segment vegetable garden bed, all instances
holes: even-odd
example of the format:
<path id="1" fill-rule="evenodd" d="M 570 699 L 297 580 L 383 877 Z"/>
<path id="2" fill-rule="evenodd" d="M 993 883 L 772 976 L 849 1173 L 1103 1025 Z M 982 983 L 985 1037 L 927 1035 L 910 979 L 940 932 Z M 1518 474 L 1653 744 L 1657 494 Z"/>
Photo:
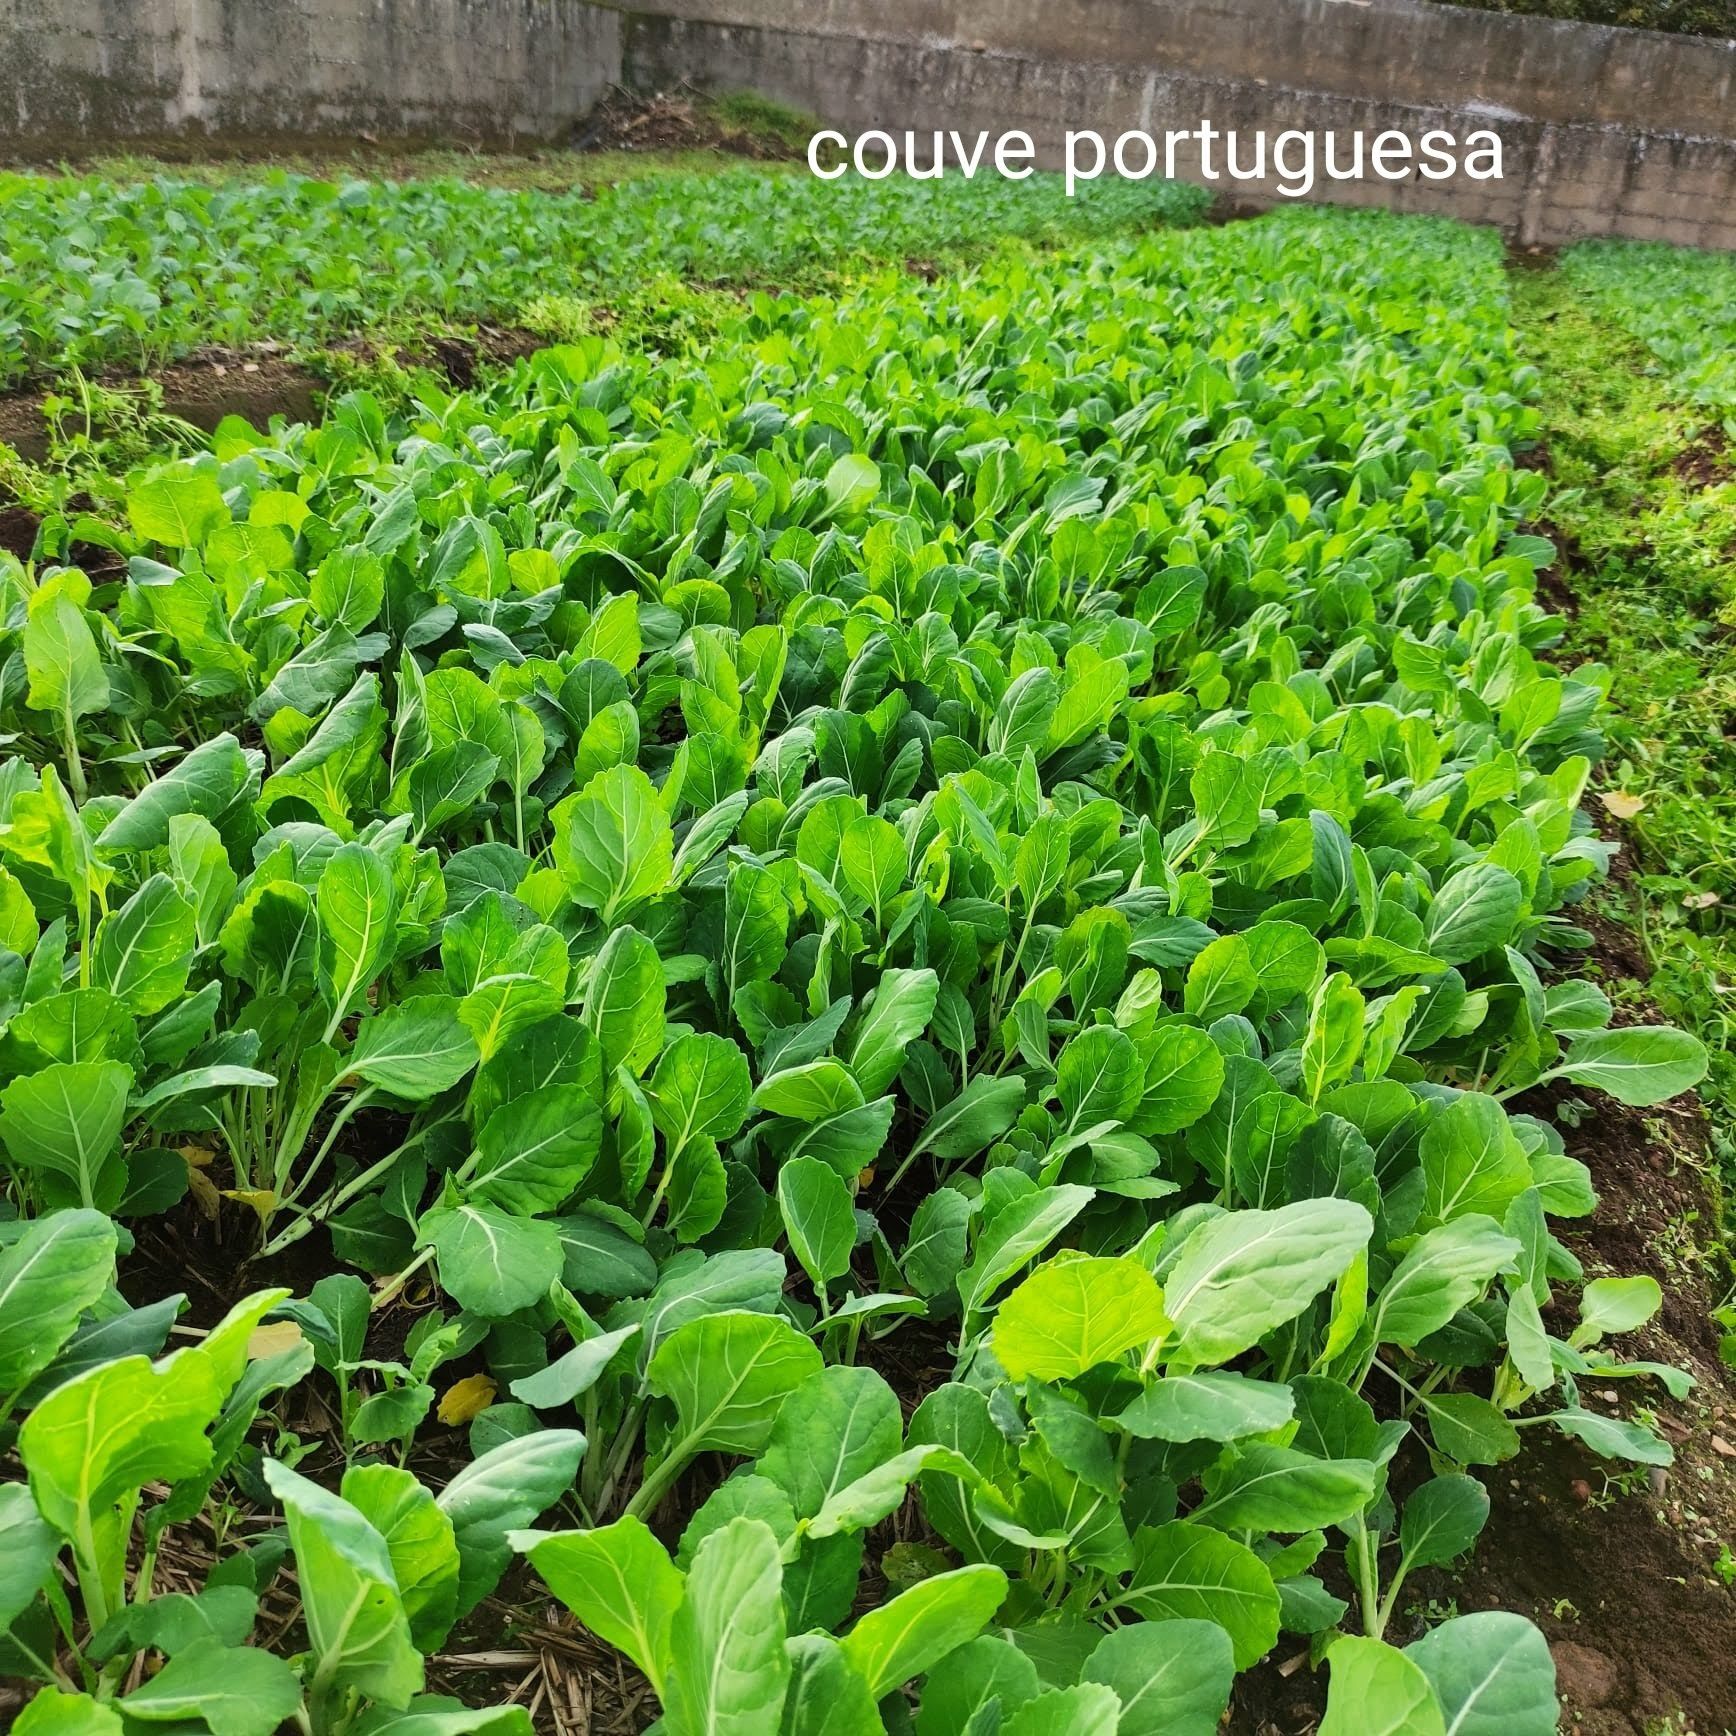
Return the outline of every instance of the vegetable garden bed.
<path id="1" fill-rule="evenodd" d="M 1674 1407 L 1721 1373 L 1694 1281 L 1665 1288 L 1618 1226 L 1646 1204 L 1646 1108 L 1686 1130 L 1705 1049 L 1600 988 L 1586 912 L 1612 857 L 1583 803 L 1610 729 L 1609 668 L 1556 666 L 1563 623 L 1537 600 L 1544 476 L 1513 464 L 1540 424 L 1494 238 L 1432 221 L 1296 212 L 1214 229 L 1004 249 L 980 272 L 867 271 L 827 296 L 748 295 L 708 343 L 657 356 L 595 334 L 406 405 L 342 393 L 318 426 L 220 425 L 206 453 L 129 478 L 123 516 L 49 514 L 25 563 L 0 558 L 9 603 L 0 802 L 0 1129 L 14 1207 L 0 1262 L 0 1386 L 23 1479 L 0 1488 L 8 1667 L 45 1685 L 16 1728 L 116 1732 L 163 1720 L 228 1736 L 608 1730 L 1025 1736 L 1279 1728 L 1523 1736 L 1556 1728 L 1556 1668 L 1530 1592 L 1488 1566 L 1449 1580 L 1480 1534 L 1530 1553 L 1536 1516 L 1504 1492 L 1530 1465 L 1644 1481 L 1671 1463 Z M 715 239 L 659 230 L 693 192 L 644 194 L 643 228 L 596 269 L 696 245 L 759 259 L 767 193 L 741 182 Z M 1714 1643 L 1716 1610 L 1682 1599 L 1671 1619 L 1693 1659 Z M 1695 1718 L 1731 1716 L 1698 1664 L 1672 1684 Z M 1584 1525 L 1563 1529 L 1561 1562 L 1596 1553 Z M 1593 1149 L 1618 1207 L 1598 1216 Z"/>

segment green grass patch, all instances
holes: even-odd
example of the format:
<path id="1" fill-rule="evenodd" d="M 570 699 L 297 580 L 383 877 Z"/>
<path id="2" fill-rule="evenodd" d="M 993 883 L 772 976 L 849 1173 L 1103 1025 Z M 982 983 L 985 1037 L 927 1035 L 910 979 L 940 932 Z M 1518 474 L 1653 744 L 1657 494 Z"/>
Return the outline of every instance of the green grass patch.
<path id="1" fill-rule="evenodd" d="M 1565 577 L 1577 607 L 1567 626 L 1569 647 L 1620 672 L 1622 701 L 1606 722 L 1613 749 L 1602 774 L 1607 792 L 1644 800 L 1625 820 L 1636 873 L 1614 883 L 1613 899 L 1640 936 L 1655 969 L 1649 992 L 1666 1014 L 1696 1030 L 1712 1048 L 1712 1072 L 1705 1090 L 1726 1167 L 1736 1155 L 1736 1013 L 1729 988 L 1736 980 L 1736 598 L 1736 473 L 1707 436 L 1705 411 L 1681 406 L 1679 384 L 1652 349 L 1590 307 L 1572 274 L 1525 270 L 1515 275 L 1515 312 L 1529 357 L 1543 372 L 1541 436 L 1559 486 L 1549 508 L 1571 566 Z M 1637 311 L 1630 322 L 1642 328 L 1656 322 Z"/>

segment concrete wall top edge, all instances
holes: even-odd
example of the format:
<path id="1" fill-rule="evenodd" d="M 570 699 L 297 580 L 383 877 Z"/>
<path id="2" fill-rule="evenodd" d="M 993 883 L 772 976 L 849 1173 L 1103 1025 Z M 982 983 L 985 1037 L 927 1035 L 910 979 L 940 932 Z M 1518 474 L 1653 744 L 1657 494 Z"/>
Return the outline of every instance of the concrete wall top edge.
<path id="1" fill-rule="evenodd" d="M 1422 0 L 878 0 L 871 6 L 848 0 L 599 0 L 628 14 L 716 25 L 879 40 L 917 40 L 963 52 L 1005 52 L 1041 59 L 1164 67 L 1332 89 L 1347 95 L 1458 106 L 1474 101 L 1545 120 L 1652 126 L 1725 137 L 1736 131 L 1736 43 L 1485 11 Z"/>

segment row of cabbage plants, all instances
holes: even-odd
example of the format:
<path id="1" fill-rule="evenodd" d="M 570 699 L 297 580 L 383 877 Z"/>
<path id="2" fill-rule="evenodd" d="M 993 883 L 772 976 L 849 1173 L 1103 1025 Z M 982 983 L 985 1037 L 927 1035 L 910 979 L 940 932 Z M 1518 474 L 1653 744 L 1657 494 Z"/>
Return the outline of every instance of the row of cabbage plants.
<path id="1" fill-rule="evenodd" d="M 1580 803 L 1600 750 L 1608 671 L 1550 665 L 1558 624 L 1537 600 L 1539 477 L 1511 463 L 1533 426 L 1493 237 L 1422 221 L 1300 212 L 1215 230 L 1105 242 L 934 283 L 886 273 L 833 300 L 754 297 L 710 352 L 650 361 L 598 339 L 539 353 L 498 385 L 392 417 L 358 393 L 313 428 L 220 428 L 210 453 L 137 481 L 125 526 L 51 521 L 30 564 L 7 563 L 0 783 L 0 1134 L 14 1215 L 0 1260 L 0 1406 L 27 1479 L 0 1491 L 7 1665 L 45 1682 L 18 1729 L 117 1732 L 163 1720 L 223 1736 L 525 1732 L 526 1712 L 424 1695 L 426 1666 L 519 1556 L 653 1687 L 665 1733 L 1211 1733 L 1244 1671 L 1289 1636 L 1331 1670 L 1326 1730 L 1543 1736 L 1557 1715 L 1548 1647 L 1521 1615 L 1482 1611 L 1413 1635 L 1405 1584 L 1471 1549 L 1489 1508 L 1478 1474 L 1554 1428 L 1617 1460 L 1666 1463 L 1666 1443 L 1586 1390 L 1684 1391 L 1684 1375 L 1619 1354 L 1661 1300 L 1651 1279 L 1585 1275 L 1557 1229 L 1597 1204 L 1538 1087 L 1654 1103 L 1694 1084 L 1705 1055 L 1681 1032 L 1612 1024 L 1574 914 L 1610 859 Z M 267 1284 L 166 1356 L 180 1303 L 115 1278 L 156 1217 L 244 1219 L 263 1259 L 329 1247 L 331 1271 L 302 1296 Z M 220 1544 L 204 1590 L 152 1595 L 158 1546 L 222 1502 L 282 1512 L 283 1526 Z M 302 1613 L 286 1645 L 252 1644 L 261 1594 L 292 1570 Z M 405 1463 L 460 1426 L 473 1460 L 448 1481 Z M 278 1396 L 309 1382 L 333 1431 L 298 1440 Z M 370 1322 L 415 1309 L 387 1350 Z"/>

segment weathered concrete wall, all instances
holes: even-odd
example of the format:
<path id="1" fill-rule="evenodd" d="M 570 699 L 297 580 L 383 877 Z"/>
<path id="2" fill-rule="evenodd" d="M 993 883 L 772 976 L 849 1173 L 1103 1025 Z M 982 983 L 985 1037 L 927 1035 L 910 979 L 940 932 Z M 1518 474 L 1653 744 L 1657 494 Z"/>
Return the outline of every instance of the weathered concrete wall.
<path id="1" fill-rule="evenodd" d="M 607 0 L 625 5 L 625 80 L 664 87 L 684 79 L 719 89 L 750 88 L 812 110 L 843 129 L 1026 129 L 1038 143 L 1040 163 L 1058 167 L 1064 131 L 1188 128 L 1207 118 L 1221 130 L 1404 131 L 1495 129 L 1504 143 L 1503 179 L 1325 182 L 1311 197 L 1437 212 L 1501 225 L 1533 243 L 1555 244 L 1596 233 L 1736 249 L 1736 44 L 1498 14 L 1407 0 L 826 0 Z M 1257 202 L 1278 200 L 1276 175 L 1261 184 L 1216 182 L 1227 193 Z"/>
<path id="2" fill-rule="evenodd" d="M 621 15 L 579 0 L 0 0 L 0 139 L 35 151 L 88 149 L 93 143 L 206 136 L 242 140 L 331 135 L 489 143 L 559 136 L 590 110 L 621 69 Z"/>
<path id="3" fill-rule="evenodd" d="M 1490 13 L 1416 0 L 0 0 L 0 144 L 42 155 L 106 142 L 186 136 L 258 140 L 317 134 L 501 142 L 562 137 L 612 83 L 756 90 L 813 111 L 841 128 L 1028 130 L 1045 165 L 1058 165 L 1064 131 L 1188 128 L 1207 118 L 1221 131 L 1400 132 L 1497 130 L 1505 147 L 1503 179 L 1318 181 L 1312 196 L 1496 222 L 1530 242 L 1555 243 L 1600 233 L 1736 249 L 1736 44 Z M 1275 173 L 1263 185 L 1217 180 L 1221 190 L 1252 201 L 1279 199 Z"/>

